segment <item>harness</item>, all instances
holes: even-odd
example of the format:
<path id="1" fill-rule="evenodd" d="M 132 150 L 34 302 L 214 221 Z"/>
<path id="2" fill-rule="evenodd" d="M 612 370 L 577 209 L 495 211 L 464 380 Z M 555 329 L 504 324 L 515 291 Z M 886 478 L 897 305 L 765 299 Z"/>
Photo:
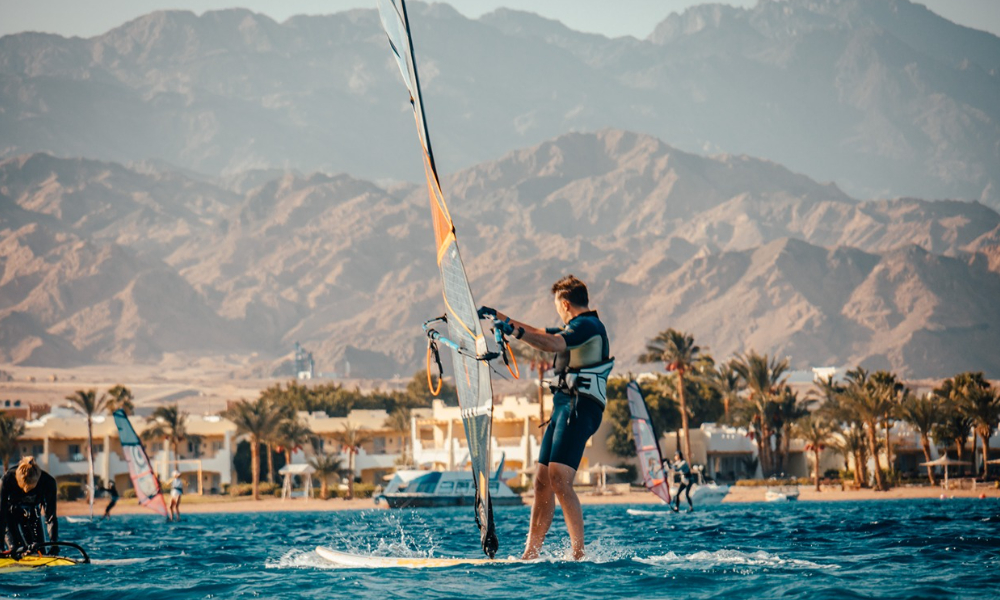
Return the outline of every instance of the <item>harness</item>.
<path id="1" fill-rule="evenodd" d="M 552 393 L 560 392 L 572 398 L 572 409 L 567 420 L 571 420 L 573 414 L 576 414 L 578 398 L 583 397 L 598 403 L 603 410 L 607 403 L 607 381 L 614 364 L 615 359 L 611 356 L 608 360 L 585 367 L 578 368 L 566 367 L 559 372 L 555 380 L 550 381 L 549 387 Z"/>

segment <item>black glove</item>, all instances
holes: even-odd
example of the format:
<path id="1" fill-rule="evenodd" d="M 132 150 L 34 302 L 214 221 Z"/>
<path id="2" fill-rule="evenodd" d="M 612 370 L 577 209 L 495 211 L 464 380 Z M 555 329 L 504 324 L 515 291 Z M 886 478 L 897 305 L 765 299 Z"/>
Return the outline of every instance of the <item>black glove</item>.
<path id="1" fill-rule="evenodd" d="M 11 549 L 9 554 L 11 558 L 15 560 L 19 560 L 25 555 L 27 551 L 27 547 L 16 547 Z"/>
<path id="2" fill-rule="evenodd" d="M 58 556 L 59 554 L 59 548 L 58 546 L 50 545 L 51 546 L 46 546 L 47 550 L 44 554 L 51 556 Z"/>
<path id="3" fill-rule="evenodd" d="M 512 335 L 514 332 L 514 327 L 510 322 L 509 317 L 507 320 L 501 321 L 495 321 L 494 327 L 500 331 L 505 335 Z"/>
<path id="4" fill-rule="evenodd" d="M 496 309 L 486 306 L 482 306 L 478 309 L 477 313 L 480 320 L 487 318 L 487 317 L 494 318 L 496 317 L 497 313 Z"/>

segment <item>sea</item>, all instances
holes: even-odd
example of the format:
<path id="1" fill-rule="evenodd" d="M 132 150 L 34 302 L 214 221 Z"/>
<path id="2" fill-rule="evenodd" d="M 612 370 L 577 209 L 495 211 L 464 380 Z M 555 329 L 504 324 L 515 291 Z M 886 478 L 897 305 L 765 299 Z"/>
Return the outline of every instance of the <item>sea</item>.
<path id="1" fill-rule="evenodd" d="M 93 564 L 0 574 L 0 597 L 9 598 L 188 600 L 207 598 L 355 599 L 578 598 L 718 598 L 887 599 L 1000 598 L 1000 501 L 970 499 L 722 504 L 679 515 L 653 504 L 584 506 L 587 558 L 579 563 L 565 560 L 568 539 L 560 510 L 547 539 L 543 559 L 538 562 L 424 569 L 349 569 L 328 564 L 314 552 L 317 545 L 372 555 L 455 557 L 481 557 L 472 508 L 185 515 L 180 522 L 166 522 L 155 514 L 114 516 L 110 520 L 60 519 L 61 539 L 76 541 L 89 550 Z M 518 556 L 527 532 L 529 507 L 501 507 L 495 512 L 502 556 Z"/>

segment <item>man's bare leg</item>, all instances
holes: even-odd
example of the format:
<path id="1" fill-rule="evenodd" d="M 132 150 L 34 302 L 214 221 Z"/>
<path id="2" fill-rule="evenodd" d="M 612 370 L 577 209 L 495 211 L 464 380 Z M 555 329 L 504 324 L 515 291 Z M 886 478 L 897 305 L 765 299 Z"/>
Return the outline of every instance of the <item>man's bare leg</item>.
<path id="1" fill-rule="evenodd" d="M 578 561 L 584 557 L 584 525 L 581 505 L 578 497 L 573 488 L 573 483 L 577 469 L 558 463 L 550 463 L 548 470 L 548 480 L 553 494 L 557 497 L 562 508 L 571 543 L 573 559 Z"/>
<path id="2" fill-rule="evenodd" d="M 545 537 L 553 519 L 555 503 L 553 489 L 550 483 L 549 472 L 547 465 L 538 464 L 533 486 L 534 490 L 534 497 L 531 514 L 528 537 L 522 559 L 528 560 L 537 559 Z"/>

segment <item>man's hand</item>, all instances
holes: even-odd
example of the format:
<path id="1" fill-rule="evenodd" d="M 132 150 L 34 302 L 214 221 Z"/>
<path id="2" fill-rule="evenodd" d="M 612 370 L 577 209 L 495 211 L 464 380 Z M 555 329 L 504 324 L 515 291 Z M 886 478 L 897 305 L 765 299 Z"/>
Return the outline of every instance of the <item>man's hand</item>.
<path id="1" fill-rule="evenodd" d="M 481 320 L 488 318 L 496 318 L 497 314 L 497 310 L 493 308 L 486 306 L 482 306 L 477 310 L 478 318 Z"/>
<path id="2" fill-rule="evenodd" d="M 502 321 L 495 321 L 494 327 L 500 331 L 505 335 L 512 335 L 514 332 L 514 327 L 510 322 L 509 318 Z"/>

